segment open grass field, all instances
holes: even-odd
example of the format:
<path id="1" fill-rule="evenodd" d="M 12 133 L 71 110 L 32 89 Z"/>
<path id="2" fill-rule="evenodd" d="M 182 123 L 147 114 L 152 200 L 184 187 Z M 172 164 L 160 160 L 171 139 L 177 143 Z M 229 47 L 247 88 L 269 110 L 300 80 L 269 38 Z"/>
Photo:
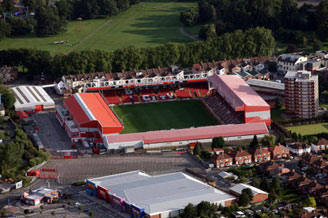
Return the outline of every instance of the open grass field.
<path id="1" fill-rule="evenodd" d="M 213 125 L 217 125 L 218 123 L 215 119 L 207 110 L 200 101 L 194 100 L 190 101 L 164 102 L 159 103 L 137 104 L 133 105 L 117 106 L 114 107 L 114 110 L 121 120 L 123 120 L 124 129 L 122 133 L 129 133 L 142 132 L 156 130 L 179 129 L 184 128 L 206 126 Z"/>
<path id="2" fill-rule="evenodd" d="M 178 0 L 148 0 L 132 7 L 118 16 L 112 17 L 108 20 L 104 19 L 87 20 L 82 22 L 73 21 L 68 24 L 67 32 L 62 33 L 58 35 L 49 37 L 38 37 L 33 34 L 26 36 L 8 38 L 0 42 L 0 49 L 17 48 L 33 48 L 47 50 L 53 53 L 66 53 L 73 50 L 94 49 L 113 50 L 133 45 L 137 47 L 146 47 L 157 46 L 169 42 L 188 42 L 192 40 L 185 36 L 179 31 L 181 24 L 179 21 L 179 14 L 180 12 L 196 5 L 196 2 L 181 2 Z M 68 39 L 69 43 L 61 45 L 53 45 L 53 41 L 59 41 Z"/>
<path id="3" fill-rule="evenodd" d="M 301 133 L 303 135 L 307 135 L 316 134 L 324 132 L 328 133 L 328 123 L 320 123 L 316 124 L 306 125 L 297 126 L 287 127 L 287 129 L 293 131 L 291 132 Z"/>

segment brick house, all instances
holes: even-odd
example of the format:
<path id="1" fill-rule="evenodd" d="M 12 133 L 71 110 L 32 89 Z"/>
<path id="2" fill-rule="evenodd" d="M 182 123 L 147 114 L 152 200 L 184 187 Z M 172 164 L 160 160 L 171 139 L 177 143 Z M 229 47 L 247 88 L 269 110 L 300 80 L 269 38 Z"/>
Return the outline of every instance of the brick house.
<path id="1" fill-rule="evenodd" d="M 315 180 L 309 184 L 306 190 L 306 191 L 305 195 L 306 194 L 310 196 L 320 196 L 320 194 L 323 190 L 324 191 L 325 188 L 326 187 L 320 184 Z"/>
<path id="2" fill-rule="evenodd" d="M 289 173 L 291 171 L 287 168 L 284 167 L 286 166 L 282 163 L 279 164 L 279 163 L 271 161 L 267 161 L 269 162 L 262 163 L 260 166 L 261 170 L 267 175 L 271 177 L 284 175 L 285 174 Z"/>
<path id="3" fill-rule="evenodd" d="M 319 172 L 322 173 L 324 172 L 324 169 L 328 167 L 328 165 L 327 161 L 322 158 L 315 160 L 311 165 L 313 169 L 317 171 L 318 174 Z"/>
<path id="4" fill-rule="evenodd" d="M 271 152 L 271 157 L 274 161 L 275 160 L 283 158 L 288 158 L 290 154 L 290 151 L 284 146 L 280 144 L 277 145 L 273 147 L 270 147 L 269 149 Z"/>
<path id="5" fill-rule="evenodd" d="M 211 159 L 211 162 L 218 168 L 220 168 L 232 166 L 233 162 L 233 158 L 229 155 L 224 153 L 219 153 L 221 154 L 214 154 Z"/>
<path id="6" fill-rule="evenodd" d="M 283 179 L 284 182 L 288 184 L 295 185 L 297 180 L 301 178 L 302 176 L 302 175 L 296 172 L 295 169 L 293 169 L 289 172 L 291 173 L 286 174 L 284 178 Z"/>
<path id="7" fill-rule="evenodd" d="M 309 179 L 304 175 L 302 175 L 299 179 L 295 180 L 295 182 L 294 183 L 299 191 L 304 194 L 305 193 L 307 193 L 307 189 L 308 185 L 311 185 L 309 184 L 313 181 Z"/>
<path id="8" fill-rule="evenodd" d="M 312 144 L 311 147 L 312 147 L 312 151 L 316 153 L 326 150 L 328 150 L 328 140 L 323 138 L 320 138 L 318 142 L 316 144 Z"/>
<path id="9" fill-rule="evenodd" d="M 268 193 L 261 190 L 257 188 L 247 184 L 240 183 L 230 188 L 230 193 L 238 197 L 242 194 L 242 190 L 247 189 L 247 188 L 251 189 L 251 190 L 253 194 L 253 198 L 251 202 L 249 203 L 256 203 L 264 201 L 268 198 Z"/>
<path id="10" fill-rule="evenodd" d="M 234 162 L 237 165 L 244 165 L 251 164 L 252 162 L 252 155 L 248 152 L 244 150 L 239 150 L 241 151 L 238 151 L 233 154 Z"/>
<path id="11" fill-rule="evenodd" d="M 253 154 L 253 158 L 255 163 L 260 163 L 270 161 L 271 157 L 271 153 L 268 148 L 269 147 L 261 147 L 261 146 L 257 148 Z"/>

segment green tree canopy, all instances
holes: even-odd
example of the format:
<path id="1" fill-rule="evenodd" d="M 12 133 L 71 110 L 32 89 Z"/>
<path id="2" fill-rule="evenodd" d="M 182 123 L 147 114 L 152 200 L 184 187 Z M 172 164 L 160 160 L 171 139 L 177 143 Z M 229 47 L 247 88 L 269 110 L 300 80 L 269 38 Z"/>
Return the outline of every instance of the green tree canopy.
<path id="1" fill-rule="evenodd" d="M 222 138 L 224 137 L 216 137 L 212 139 L 212 143 L 211 145 L 212 149 L 217 148 L 223 148 L 225 143 L 224 139 Z"/>

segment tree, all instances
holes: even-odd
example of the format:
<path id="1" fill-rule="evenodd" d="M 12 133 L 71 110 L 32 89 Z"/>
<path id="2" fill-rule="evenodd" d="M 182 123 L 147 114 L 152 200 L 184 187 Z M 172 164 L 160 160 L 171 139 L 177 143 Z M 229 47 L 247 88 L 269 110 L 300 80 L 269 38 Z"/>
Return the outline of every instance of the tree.
<path id="1" fill-rule="evenodd" d="M 276 100 L 275 104 L 275 108 L 277 109 L 281 109 L 282 107 L 282 102 L 280 97 L 279 96 Z"/>
<path id="2" fill-rule="evenodd" d="M 317 32 L 320 39 L 324 40 L 328 39 L 328 0 L 325 0 L 321 1 L 316 12 L 317 16 L 317 27 L 318 25 Z M 316 48 L 315 50 L 317 50 Z"/>
<path id="3" fill-rule="evenodd" d="M 245 189 L 243 189 L 241 195 L 239 197 L 238 204 L 241 206 L 247 206 L 253 199 L 253 194 L 251 190 L 252 189 L 247 188 Z"/>
<path id="4" fill-rule="evenodd" d="M 255 135 L 254 134 L 253 139 L 250 144 L 251 145 L 249 145 L 251 149 L 256 150 L 256 149 L 258 146 L 258 142 L 257 135 Z"/>
<path id="5" fill-rule="evenodd" d="M 197 216 L 197 210 L 194 205 L 189 203 L 184 209 L 183 214 L 182 213 L 181 217 L 186 218 L 196 218 Z"/>
<path id="6" fill-rule="evenodd" d="M 10 24 L 11 28 L 11 35 L 24 35 L 31 32 L 33 30 L 34 26 L 35 20 L 31 18 L 32 19 L 26 19 L 19 17 L 9 17 L 8 19 L 7 17 L 7 22 Z"/>
<path id="7" fill-rule="evenodd" d="M 262 142 L 263 145 L 269 147 L 274 147 L 276 143 L 276 137 L 273 135 L 265 135 L 261 142 Z"/>
<path id="8" fill-rule="evenodd" d="M 326 103 L 328 103 L 328 90 L 326 90 L 321 93 L 322 101 Z"/>
<path id="9" fill-rule="evenodd" d="M 216 206 L 216 205 L 210 203 L 205 201 L 203 201 L 197 205 L 197 212 L 198 216 L 212 217 L 215 213 L 217 209 Z"/>
<path id="10" fill-rule="evenodd" d="M 197 24 L 199 20 L 199 12 L 198 7 L 194 7 L 180 13 L 180 18 L 179 18 L 182 23 L 187 26 L 191 26 Z"/>
<path id="11" fill-rule="evenodd" d="M 212 149 L 217 148 L 223 148 L 225 143 L 224 139 L 222 138 L 224 137 L 216 137 L 212 139 L 212 143 L 211 145 Z"/>
<path id="12" fill-rule="evenodd" d="M 201 22 L 205 22 L 212 21 L 216 16 L 216 12 L 215 8 L 206 1 L 203 0 L 198 3 L 199 13 L 199 17 L 201 21 Z"/>
<path id="13" fill-rule="evenodd" d="M 272 187 L 271 185 L 272 188 L 271 189 L 275 191 L 277 193 L 279 193 L 281 188 L 281 186 L 280 181 L 278 177 L 274 177 L 272 181 Z"/>
<path id="14" fill-rule="evenodd" d="M 305 206 L 310 207 L 316 208 L 314 207 L 316 207 L 316 201 L 314 197 L 310 197 L 306 200 L 305 205 Z"/>
<path id="15" fill-rule="evenodd" d="M 285 144 L 285 137 L 284 133 L 281 133 L 279 139 L 279 143 L 283 145 Z"/>
<path id="16" fill-rule="evenodd" d="M 2 19 L 0 19 L 0 41 L 2 40 L 11 34 L 11 28 L 9 24 Z"/>
<path id="17" fill-rule="evenodd" d="M 89 212 L 89 217 L 93 217 L 94 216 L 94 212 L 92 211 Z"/>
<path id="18" fill-rule="evenodd" d="M 214 37 L 218 34 L 216 34 L 216 29 L 214 24 L 207 24 L 205 25 L 201 28 L 201 29 L 199 33 L 199 38 L 206 40 Z"/>
<path id="19" fill-rule="evenodd" d="M 301 44 L 303 48 L 306 48 L 308 44 L 308 40 L 306 36 L 304 36 L 303 35 Z"/>
<path id="20" fill-rule="evenodd" d="M 273 203 L 277 200 L 278 196 L 273 188 L 269 193 L 268 200 L 270 203 Z"/>
<path id="21" fill-rule="evenodd" d="M 200 155 L 201 151 L 201 148 L 199 144 L 197 143 L 194 148 L 193 151 L 193 153 L 195 156 Z"/>
<path id="22" fill-rule="evenodd" d="M 0 91 L 2 102 L 4 105 L 6 109 L 12 109 L 14 106 L 15 100 L 16 102 L 15 96 L 12 90 L 8 88 L 8 87 L 4 85 L 0 85 Z"/>
<path id="23" fill-rule="evenodd" d="M 313 50 L 316 51 L 321 50 L 322 46 L 322 42 L 319 40 L 317 39 L 313 41 Z"/>
<path id="24" fill-rule="evenodd" d="M 65 31 L 66 26 L 67 24 L 66 20 L 63 19 L 59 17 L 56 7 L 46 6 L 42 6 L 37 8 L 35 15 L 35 19 L 37 20 L 36 32 L 38 36 L 46 36 L 55 35 L 61 32 Z"/>
<path id="25" fill-rule="evenodd" d="M 260 184 L 260 189 L 261 189 L 268 192 L 270 190 L 270 186 L 268 181 L 265 177 L 262 181 L 261 186 Z"/>
<path id="26" fill-rule="evenodd" d="M 56 1 L 56 3 L 55 3 L 58 10 L 58 14 L 62 19 L 67 20 L 71 20 L 73 17 L 73 0 L 58 0 L 60 1 Z"/>

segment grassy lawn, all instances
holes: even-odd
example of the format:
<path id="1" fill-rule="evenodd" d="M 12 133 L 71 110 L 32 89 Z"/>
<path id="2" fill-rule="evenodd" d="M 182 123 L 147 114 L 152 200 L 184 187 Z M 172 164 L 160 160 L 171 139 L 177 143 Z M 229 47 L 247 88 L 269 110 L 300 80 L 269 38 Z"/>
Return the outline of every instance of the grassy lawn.
<path id="1" fill-rule="evenodd" d="M 79 44 L 75 50 L 90 49 L 115 50 L 116 49 L 133 45 L 137 47 L 146 47 L 157 46 L 169 42 L 188 42 L 191 40 L 180 33 L 179 28 L 181 25 L 179 21 L 179 12 L 189 8 L 195 6 L 197 2 L 183 2 L 163 0 L 148 0 L 132 7 L 118 16 L 112 17 L 110 23 L 104 24 L 108 20 L 103 19 L 89 20 L 78 22 L 74 21 L 69 23 L 68 27 L 68 31 L 55 36 L 39 38 L 32 34 L 27 36 L 8 38 L 0 42 L 0 49 L 17 48 L 33 48 L 47 50 L 53 53 L 67 52 L 71 50 L 73 46 Z M 53 45 L 52 42 L 61 40 L 68 40 L 72 46 L 67 44 L 63 45 Z"/>
<path id="2" fill-rule="evenodd" d="M 328 134 L 328 123 L 319 123 L 317 124 L 305 125 L 297 126 L 287 127 L 287 129 L 293 131 L 291 132 L 301 133 L 303 135 L 307 135 L 316 134 L 324 132 L 327 132 Z"/>
<path id="3" fill-rule="evenodd" d="M 328 111 L 328 104 L 320 104 L 320 107 L 325 107 Z"/>
<path id="4" fill-rule="evenodd" d="M 279 109 L 273 108 L 271 108 L 271 119 L 275 121 L 280 121 L 284 119 L 280 116 L 284 113 L 285 109 L 283 108 Z"/>
<path id="5" fill-rule="evenodd" d="M 284 187 L 281 191 L 281 192 L 278 198 L 281 201 L 285 201 L 289 203 L 300 203 L 304 200 L 303 199 L 300 195 L 296 193 L 296 191 L 291 189 L 285 188 Z"/>
<path id="6" fill-rule="evenodd" d="M 185 27 L 186 31 L 190 34 L 193 35 L 197 35 L 198 37 L 200 29 L 202 28 L 204 24 L 198 24 L 196 25 L 188 27 Z"/>
<path id="7" fill-rule="evenodd" d="M 200 101 L 194 100 L 196 101 L 184 101 L 170 102 L 154 103 L 142 104 L 119 106 L 115 106 L 114 110 L 121 120 L 123 120 L 124 129 L 122 133 L 129 133 L 149 131 L 154 130 L 177 129 L 202 126 L 217 125 L 218 123 L 206 109 Z"/>

